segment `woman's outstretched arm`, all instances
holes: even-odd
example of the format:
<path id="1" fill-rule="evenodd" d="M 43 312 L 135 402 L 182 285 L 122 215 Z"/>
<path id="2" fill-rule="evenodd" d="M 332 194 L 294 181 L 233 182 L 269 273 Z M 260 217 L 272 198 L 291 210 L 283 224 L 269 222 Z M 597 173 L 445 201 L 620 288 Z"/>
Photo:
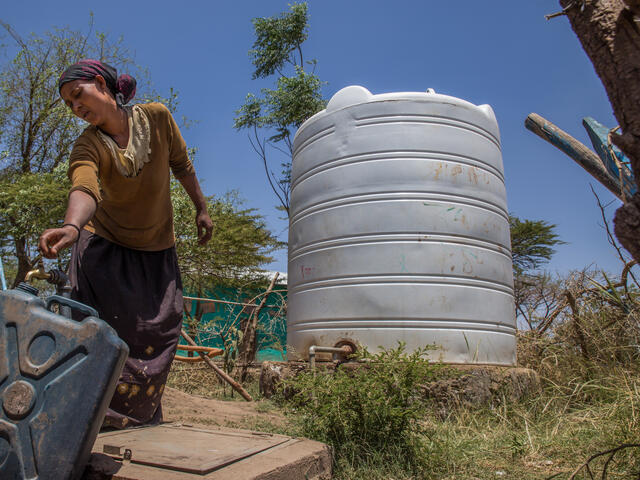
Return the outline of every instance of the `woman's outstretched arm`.
<path id="1" fill-rule="evenodd" d="M 60 228 L 48 229 L 41 236 L 39 242 L 39 248 L 45 258 L 56 258 L 59 252 L 75 243 L 79 236 L 79 232 L 88 222 L 93 216 L 96 210 L 96 202 L 92 196 L 80 190 L 73 190 L 69 196 L 69 202 L 65 216 L 64 223 L 66 225 Z"/>

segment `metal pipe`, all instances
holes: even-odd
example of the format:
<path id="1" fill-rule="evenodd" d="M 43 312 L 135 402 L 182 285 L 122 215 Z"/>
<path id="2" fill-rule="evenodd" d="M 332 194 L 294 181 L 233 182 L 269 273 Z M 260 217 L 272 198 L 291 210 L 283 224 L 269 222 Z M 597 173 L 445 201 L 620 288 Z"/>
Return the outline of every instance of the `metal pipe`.
<path id="1" fill-rule="evenodd" d="M 341 353 L 347 355 L 353 353 L 353 349 L 350 345 L 346 345 L 339 347 L 328 347 L 315 345 L 309 346 L 309 358 L 310 366 L 311 370 L 315 370 L 315 356 L 316 352 L 325 353 Z"/>
<path id="2" fill-rule="evenodd" d="M 71 298 L 71 287 L 67 285 L 57 285 L 57 293 L 62 296 L 66 298 Z M 62 305 L 59 305 L 59 311 L 60 315 L 70 319 L 72 318 L 72 311 L 70 307 Z"/>
<path id="3" fill-rule="evenodd" d="M 3 266 L 2 259 L 0 256 L 0 278 L 2 289 L 2 290 L 6 290 L 7 289 L 6 284 Z"/>
<path id="4" fill-rule="evenodd" d="M 44 265 L 39 265 L 39 267 L 35 269 L 29 271 L 25 276 L 25 282 L 29 283 L 34 279 L 38 279 L 49 280 L 50 274 L 44 271 Z"/>
<path id="5" fill-rule="evenodd" d="M 47 278 L 48 283 L 56 286 L 56 293 L 66 298 L 71 298 L 71 287 L 68 283 L 68 276 L 62 270 L 56 269 L 51 269 L 48 273 L 50 278 Z M 59 314 L 70 319 L 72 318 L 72 312 L 71 308 L 65 305 L 59 305 Z"/>
<path id="6" fill-rule="evenodd" d="M 66 298 L 70 298 L 71 288 L 68 284 L 68 276 L 62 271 L 58 269 L 53 269 L 48 272 L 45 271 L 43 263 L 41 259 L 38 263 L 38 268 L 32 270 L 27 273 L 25 277 L 25 282 L 32 282 L 36 279 L 46 280 L 49 283 L 56 286 L 56 293 Z M 59 314 L 70 319 L 72 318 L 72 311 L 70 307 L 65 305 L 59 305 Z"/>

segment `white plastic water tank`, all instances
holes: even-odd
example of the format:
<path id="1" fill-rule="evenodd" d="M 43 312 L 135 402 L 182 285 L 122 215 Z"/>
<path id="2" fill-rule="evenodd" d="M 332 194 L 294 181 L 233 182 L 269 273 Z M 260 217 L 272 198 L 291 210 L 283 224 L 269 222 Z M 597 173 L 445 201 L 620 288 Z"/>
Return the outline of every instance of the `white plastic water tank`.
<path id="1" fill-rule="evenodd" d="M 347 341 L 366 346 L 372 352 L 380 346 L 396 348 L 398 340 L 405 342 L 409 351 L 431 344 L 439 347 L 430 357 L 450 363 L 515 364 L 516 352 L 512 267 L 509 224 L 498 125 L 491 106 L 477 106 L 460 99 L 428 91 L 374 95 L 361 86 L 348 86 L 334 95 L 325 109 L 306 121 L 295 134 L 292 166 L 289 243 L 287 340 L 289 359 L 306 359 L 310 345 L 332 346 Z"/>

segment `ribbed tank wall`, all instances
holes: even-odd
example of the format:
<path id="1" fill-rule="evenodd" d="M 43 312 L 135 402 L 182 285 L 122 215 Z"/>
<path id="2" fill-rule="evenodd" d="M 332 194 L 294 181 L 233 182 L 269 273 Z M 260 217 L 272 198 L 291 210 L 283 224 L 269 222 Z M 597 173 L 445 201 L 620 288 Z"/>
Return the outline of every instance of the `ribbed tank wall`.
<path id="1" fill-rule="evenodd" d="M 432 93 L 400 93 L 373 95 L 362 87 L 352 86 L 337 92 L 326 108 L 303 124 L 295 136 L 292 169 L 289 242 L 287 340 L 289 359 L 307 358 L 310 345 L 333 346 L 344 339 L 376 351 L 379 346 L 394 347 L 402 340 L 410 351 L 434 343 L 438 348 L 431 357 L 450 363 L 476 363 L 510 365 L 515 364 L 515 320 L 510 237 L 499 133 L 494 113 L 489 105 L 477 106 L 456 98 Z"/>

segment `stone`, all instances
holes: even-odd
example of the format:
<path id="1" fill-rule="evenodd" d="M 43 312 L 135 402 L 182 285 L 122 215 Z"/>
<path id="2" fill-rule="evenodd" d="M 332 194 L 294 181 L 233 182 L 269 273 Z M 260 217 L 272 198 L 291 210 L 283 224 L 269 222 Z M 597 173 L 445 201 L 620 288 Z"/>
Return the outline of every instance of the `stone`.
<path id="1" fill-rule="evenodd" d="M 513 402 L 520 400 L 539 391 L 541 387 L 540 378 L 535 371 L 523 368 L 486 367 L 478 366 L 466 366 L 462 367 L 452 367 L 447 377 L 423 385 L 423 396 L 431 400 L 440 415 L 446 417 L 451 410 L 459 407 L 470 408 L 476 408 L 499 405 L 506 399 Z"/>
<path id="2" fill-rule="evenodd" d="M 259 384 L 260 393 L 266 398 L 270 398 L 277 393 L 278 385 L 284 380 L 295 376 L 304 371 L 308 370 L 309 366 L 307 362 L 288 362 L 266 361 L 262 363 Z"/>

